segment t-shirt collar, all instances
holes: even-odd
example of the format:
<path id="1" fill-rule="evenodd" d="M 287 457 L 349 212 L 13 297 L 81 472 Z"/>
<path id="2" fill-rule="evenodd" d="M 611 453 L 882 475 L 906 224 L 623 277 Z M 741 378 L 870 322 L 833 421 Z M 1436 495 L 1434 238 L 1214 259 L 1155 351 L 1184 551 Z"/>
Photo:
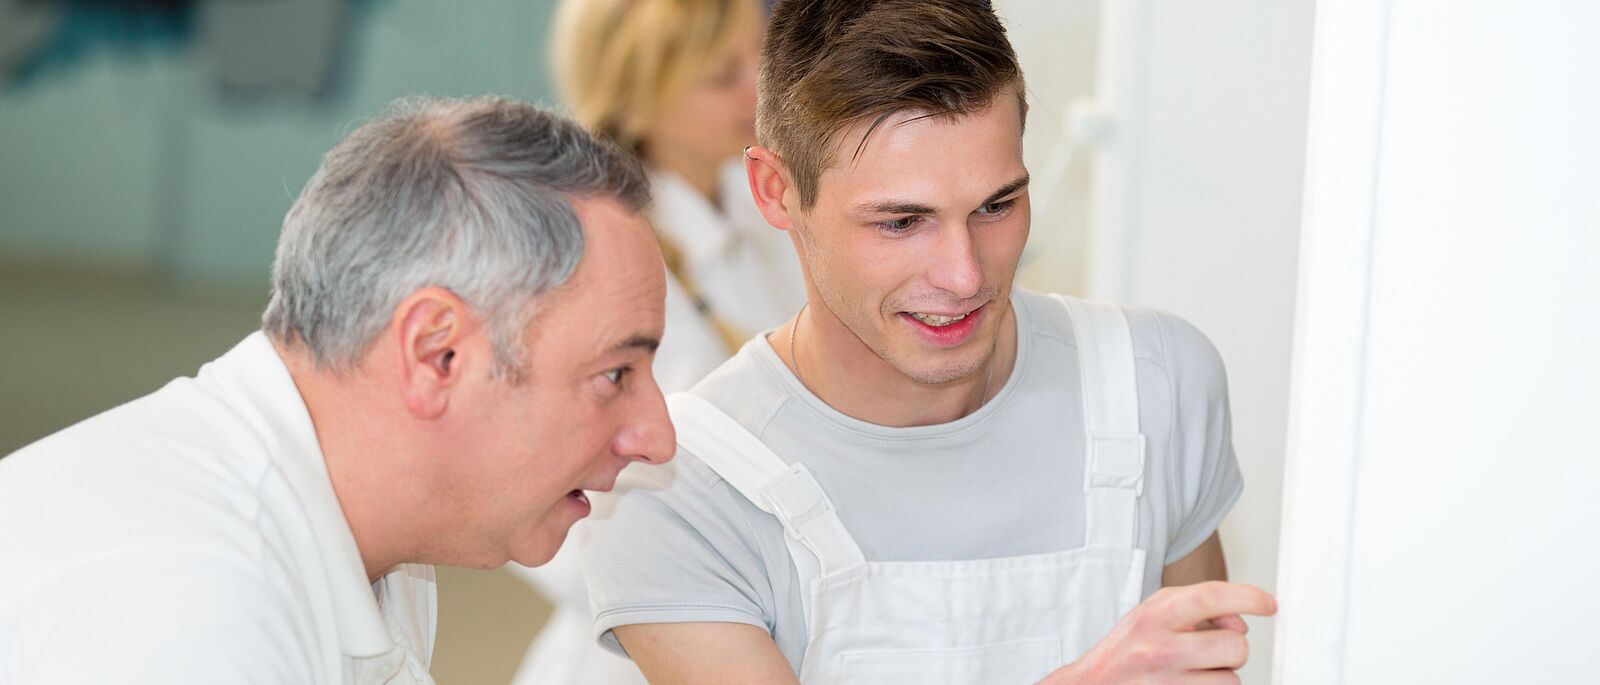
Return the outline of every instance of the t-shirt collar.
<path id="1" fill-rule="evenodd" d="M 966 431 L 985 423 L 1002 411 L 1022 383 L 1028 378 L 1031 347 L 1029 313 L 1018 288 L 1013 288 L 1010 299 L 1017 344 L 1016 358 L 1008 378 L 987 403 L 974 412 L 950 422 L 925 426 L 893 427 L 876 424 L 852 417 L 832 407 L 811 392 L 777 354 L 768 338 L 772 331 L 766 331 L 758 335 L 741 350 L 741 354 L 752 354 L 786 392 L 829 422 L 845 430 L 880 440 L 920 440 L 946 437 Z"/>

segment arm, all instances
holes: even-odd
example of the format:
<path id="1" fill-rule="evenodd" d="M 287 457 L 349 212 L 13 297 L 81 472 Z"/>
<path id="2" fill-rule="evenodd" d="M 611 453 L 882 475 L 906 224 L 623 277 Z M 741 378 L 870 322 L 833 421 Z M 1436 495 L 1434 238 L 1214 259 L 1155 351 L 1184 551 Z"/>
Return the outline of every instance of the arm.
<path id="1" fill-rule="evenodd" d="M 790 587 L 793 568 L 782 545 L 782 525 L 759 511 L 691 456 L 684 454 L 660 468 L 624 470 L 615 493 L 597 500 L 596 515 L 589 520 L 590 544 L 581 549 L 597 634 L 608 649 L 625 651 L 651 683 L 796 683 L 796 676 L 770 631 L 783 629 L 781 602 L 772 587 Z M 765 531 L 774 554 L 784 555 L 780 564 L 768 561 L 759 531 Z"/>
<path id="2" fill-rule="evenodd" d="M 1167 566 L 1162 573 L 1162 587 L 1169 587 L 1191 585 L 1210 580 L 1228 581 L 1228 574 L 1225 556 L 1218 534 L 1214 532 L 1199 547 L 1181 559 Z"/>
<path id="3" fill-rule="evenodd" d="M 1165 568 L 1162 578 L 1162 587 L 1177 587 L 1193 585 L 1208 581 L 1228 581 L 1226 562 L 1219 536 L 1214 531 L 1209 538 L 1191 553 Z M 1249 630 L 1242 618 L 1236 614 L 1208 618 L 1199 624 L 1200 629 L 1225 628 L 1245 633 Z"/>
<path id="4" fill-rule="evenodd" d="M 696 623 L 661 623 L 618 626 L 614 630 L 616 637 L 652 685 L 715 683 L 745 683 L 775 685 L 798 685 L 798 681 L 789 663 L 768 634 L 757 626 L 735 623 L 700 622 Z"/>

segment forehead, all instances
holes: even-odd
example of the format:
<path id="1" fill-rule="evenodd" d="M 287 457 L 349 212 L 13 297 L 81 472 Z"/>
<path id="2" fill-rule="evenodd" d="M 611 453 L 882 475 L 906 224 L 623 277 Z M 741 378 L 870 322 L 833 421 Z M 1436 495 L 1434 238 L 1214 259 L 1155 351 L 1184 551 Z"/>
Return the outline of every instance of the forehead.
<path id="1" fill-rule="evenodd" d="M 569 281 L 542 302 L 535 326 L 544 326 L 547 340 L 551 331 L 558 331 L 561 338 L 585 347 L 608 346 L 619 340 L 640 335 L 658 338 L 662 333 L 665 290 L 665 275 L 658 247 L 645 217 L 612 198 L 575 198 L 573 207 L 583 228 L 585 243 L 579 265 Z"/>
<path id="2" fill-rule="evenodd" d="M 844 130 L 835 140 L 831 163 L 819 178 L 818 208 L 846 208 L 868 197 L 886 195 L 917 198 L 934 206 L 980 201 L 999 187 L 1023 174 L 1021 110 L 1014 94 L 1003 90 L 987 109 L 955 116 L 930 116 L 917 110 L 893 113 L 874 128 L 871 121 L 860 122 Z"/>

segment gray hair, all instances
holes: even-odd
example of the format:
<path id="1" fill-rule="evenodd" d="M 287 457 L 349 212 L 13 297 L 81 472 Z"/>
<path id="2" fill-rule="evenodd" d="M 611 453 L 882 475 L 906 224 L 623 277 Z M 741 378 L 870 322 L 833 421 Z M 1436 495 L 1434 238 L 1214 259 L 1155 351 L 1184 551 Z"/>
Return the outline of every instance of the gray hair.
<path id="1" fill-rule="evenodd" d="M 354 367 L 387 325 L 398 302 L 419 288 L 438 285 L 456 294 L 485 319 L 494 351 L 494 376 L 515 382 L 522 377 L 522 334 L 532 315 L 532 298 L 569 280 L 582 255 L 585 238 L 571 202 L 573 197 L 613 196 L 637 212 L 649 203 L 648 183 L 637 161 L 612 144 L 597 140 L 573 121 L 532 105 L 494 96 L 466 99 L 407 98 L 395 102 L 380 116 L 358 128 L 330 150 L 286 216 L 272 271 L 271 298 L 263 316 L 263 330 L 280 344 L 303 343 L 318 367 L 337 371 Z"/>

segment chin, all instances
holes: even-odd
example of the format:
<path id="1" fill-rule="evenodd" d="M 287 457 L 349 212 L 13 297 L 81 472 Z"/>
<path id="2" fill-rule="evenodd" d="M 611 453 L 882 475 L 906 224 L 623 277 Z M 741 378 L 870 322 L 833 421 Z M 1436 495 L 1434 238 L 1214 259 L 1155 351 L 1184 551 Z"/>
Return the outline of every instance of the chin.
<path id="1" fill-rule="evenodd" d="M 972 363 L 949 364 L 930 363 L 897 365 L 901 374 L 910 379 L 920 384 L 934 386 L 957 382 L 971 377 L 981 369 L 981 360 Z"/>
<path id="2" fill-rule="evenodd" d="M 522 566 L 531 568 L 543 566 L 548 563 L 554 558 L 555 550 L 551 549 L 532 554 L 524 555 L 514 555 L 509 561 L 514 562 Z"/>
<path id="3" fill-rule="evenodd" d="M 557 553 L 568 538 L 570 526 L 562 528 L 558 531 L 549 531 L 541 530 L 536 533 L 536 537 L 526 540 L 524 544 L 518 545 L 512 552 L 510 560 L 527 567 L 536 567 L 544 565 L 554 558 Z"/>
<path id="4" fill-rule="evenodd" d="M 964 349 L 937 351 L 929 351 L 913 342 L 899 354 L 884 355 L 885 359 L 902 375 L 920 384 L 934 386 L 955 382 L 966 379 L 983 370 L 985 362 L 991 357 L 992 340 L 970 350 Z"/>

